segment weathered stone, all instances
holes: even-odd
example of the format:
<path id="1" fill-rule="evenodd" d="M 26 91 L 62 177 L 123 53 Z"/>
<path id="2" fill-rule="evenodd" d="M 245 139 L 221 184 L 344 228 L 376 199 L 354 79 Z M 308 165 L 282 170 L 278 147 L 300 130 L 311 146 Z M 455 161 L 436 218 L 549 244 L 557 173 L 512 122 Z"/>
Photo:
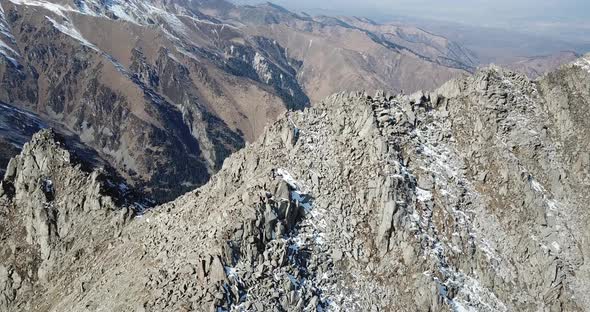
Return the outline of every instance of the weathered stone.
<path id="1" fill-rule="evenodd" d="M 335 249 L 332 253 L 332 257 L 333 261 L 337 262 L 342 260 L 344 256 L 343 251 L 339 249 Z"/>
<path id="2" fill-rule="evenodd" d="M 384 203 L 381 214 L 381 219 L 377 237 L 377 243 L 380 249 L 382 254 L 386 253 L 389 249 L 389 240 L 391 236 L 393 229 L 393 221 L 394 215 L 396 211 L 396 204 L 395 200 L 389 200 Z"/>

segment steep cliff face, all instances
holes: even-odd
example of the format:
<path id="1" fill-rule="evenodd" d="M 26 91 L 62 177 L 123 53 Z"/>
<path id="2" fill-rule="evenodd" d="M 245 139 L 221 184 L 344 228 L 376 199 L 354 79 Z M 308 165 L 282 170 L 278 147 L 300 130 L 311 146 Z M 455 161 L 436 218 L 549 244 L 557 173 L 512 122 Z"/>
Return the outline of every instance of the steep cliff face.
<path id="1" fill-rule="evenodd" d="M 493 66 L 470 77 L 451 81 L 435 91 L 393 96 L 380 92 L 371 97 L 363 93 L 337 94 L 300 112 L 286 113 L 258 139 L 230 157 L 206 185 L 127 222 L 128 210 L 111 209 L 110 201 L 98 205 L 100 214 L 82 214 L 84 204 L 74 216 L 94 225 L 82 229 L 106 228 L 109 235 L 73 241 L 86 249 L 68 262 L 76 247 L 57 252 L 62 236 L 38 235 L 26 242 L 23 233 L 46 233 L 43 226 L 3 227 L 5 246 L 19 244 L 39 254 L 4 252 L 27 261 L 3 260 L 4 303 L 8 310 L 47 311 L 110 310 L 225 310 L 436 311 L 586 311 L 590 305 L 585 295 L 589 290 L 590 268 L 587 262 L 590 216 L 585 206 L 589 199 L 587 140 L 590 74 L 583 59 L 533 82 L 522 76 Z M 36 182 L 35 187 L 17 188 L 4 187 L 9 195 L 3 211 L 25 212 L 48 201 L 46 180 L 25 179 Z M 42 275 L 25 274 L 19 263 L 40 263 Z M 93 190 L 91 175 L 78 189 Z M 23 216 L 1 220 L 30 220 L 30 212 Z M 16 181 L 10 165 L 6 181 Z M 36 196 L 24 201 L 24 189 Z M 28 282 L 24 290 L 13 285 Z"/>

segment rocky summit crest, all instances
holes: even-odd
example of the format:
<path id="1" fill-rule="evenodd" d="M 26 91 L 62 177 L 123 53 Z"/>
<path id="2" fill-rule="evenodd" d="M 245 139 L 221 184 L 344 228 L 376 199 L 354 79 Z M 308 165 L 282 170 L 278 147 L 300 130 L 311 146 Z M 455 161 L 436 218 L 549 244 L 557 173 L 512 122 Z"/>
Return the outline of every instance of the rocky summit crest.
<path id="1" fill-rule="evenodd" d="M 206 185 L 130 220 L 130 212 L 93 192 L 93 177 L 68 164 L 66 151 L 38 157 L 39 150 L 55 150 L 33 140 L 8 168 L 4 197 L 2 225 L 3 246 L 0 276 L 0 305 L 7 310 L 122 311 L 316 311 L 584 311 L 590 307 L 587 297 L 590 268 L 587 263 L 590 216 L 584 206 L 590 199 L 588 137 L 589 83 L 567 66 L 536 81 L 500 68 L 485 68 L 471 77 L 450 81 L 437 90 L 406 95 L 338 93 L 300 112 L 286 112 L 255 141 L 225 160 L 223 167 Z M 52 172 L 68 172 L 52 178 L 53 200 L 47 198 L 47 181 L 39 178 Z M 27 218 L 57 209 L 57 222 L 41 229 L 51 217 Z M 35 241 L 26 241 L 20 233 L 28 233 L 29 228 L 36 229 Z M 27 188 L 19 186 L 18 176 L 27 177 Z M 32 176 L 26 159 L 36 159 Z M 37 194 L 26 202 L 20 194 Z M 44 131 L 35 138 L 51 135 Z"/>

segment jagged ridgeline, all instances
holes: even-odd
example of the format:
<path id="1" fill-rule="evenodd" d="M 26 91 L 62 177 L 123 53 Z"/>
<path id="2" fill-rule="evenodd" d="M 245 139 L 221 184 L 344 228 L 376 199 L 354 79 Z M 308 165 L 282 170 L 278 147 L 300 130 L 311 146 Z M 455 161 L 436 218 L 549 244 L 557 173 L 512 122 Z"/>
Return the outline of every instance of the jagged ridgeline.
<path id="1" fill-rule="evenodd" d="M 451 79 L 472 73 L 483 61 L 471 50 L 452 40 L 410 25 L 380 24 L 368 19 L 297 14 L 275 5 L 239 6 L 223 0 L 207 1 L 168 0 L 164 1 L 122 0 L 9 0 L 0 2 L 0 167 L 5 168 L 8 160 L 19 153 L 24 143 L 41 128 L 51 127 L 58 133 L 77 139 L 87 152 L 87 156 L 115 170 L 132 189 L 139 190 L 160 205 L 206 183 L 221 167 L 225 158 L 260 136 L 265 126 L 287 110 L 302 109 L 336 92 L 385 89 L 412 93 L 421 89 L 432 89 Z M 512 66 L 535 76 L 578 56 L 572 52 L 557 56 L 524 58 Z"/>
<path id="2" fill-rule="evenodd" d="M 381 26 L 366 21 L 317 18 L 295 14 L 274 5 L 240 6 L 221 0 L 210 1 L 78 0 L 10 0 L 0 3 L 0 164 L 3 168 L 40 127 L 53 127 L 56 132 L 77 138 L 95 158 L 115 169 L 132 188 L 138 189 L 158 203 L 163 203 L 206 183 L 221 167 L 225 158 L 260 136 L 265 126 L 287 110 L 303 108 L 337 91 L 385 88 L 410 91 L 434 87 L 450 79 L 471 72 L 478 62 L 471 51 L 447 39 L 413 27 Z"/>
<path id="3" fill-rule="evenodd" d="M 256 141 L 227 159 L 222 168 L 206 185 L 132 219 L 133 209 L 123 208 L 101 192 L 105 184 L 70 163 L 67 152 L 54 142 L 48 132 L 39 133 L 10 164 L 4 180 L 0 214 L 0 308 L 9 311 L 448 311 L 588 311 L 590 269 L 586 260 L 589 255 L 589 137 L 590 74 L 586 58 L 534 81 L 498 68 L 484 69 L 472 77 L 451 81 L 436 91 L 405 96 L 392 96 L 381 92 L 371 97 L 363 93 L 336 94 L 302 111 L 286 113 Z"/>

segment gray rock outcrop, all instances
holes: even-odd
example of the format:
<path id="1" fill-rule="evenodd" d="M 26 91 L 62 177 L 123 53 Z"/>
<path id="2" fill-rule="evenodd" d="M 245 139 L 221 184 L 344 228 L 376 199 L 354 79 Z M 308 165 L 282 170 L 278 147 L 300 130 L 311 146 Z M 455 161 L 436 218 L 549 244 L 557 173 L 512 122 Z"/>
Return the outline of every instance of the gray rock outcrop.
<path id="1" fill-rule="evenodd" d="M 78 261 L 79 255 L 85 253 L 95 253 L 94 247 L 119 235 L 123 226 L 133 214 L 133 210 L 129 208 L 121 208 L 112 197 L 105 194 L 103 175 L 98 171 L 89 173 L 82 170 L 80 164 L 76 164 L 69 153 L 51 130 L 43 130 L 33 136 L 32 140 L 24 146 L 21 154 L 10 161 L 3 180 L 0 185 L 0 226 L 3 244 L 0 248 L 0 308 L 5 310 L 14 302 L 31 296 L 36 289 L 44 289 L 51 286 L 55 277 L 80 265 Z M 29 309 L 29 305 L 15 305 L 21 309 Z"/>

